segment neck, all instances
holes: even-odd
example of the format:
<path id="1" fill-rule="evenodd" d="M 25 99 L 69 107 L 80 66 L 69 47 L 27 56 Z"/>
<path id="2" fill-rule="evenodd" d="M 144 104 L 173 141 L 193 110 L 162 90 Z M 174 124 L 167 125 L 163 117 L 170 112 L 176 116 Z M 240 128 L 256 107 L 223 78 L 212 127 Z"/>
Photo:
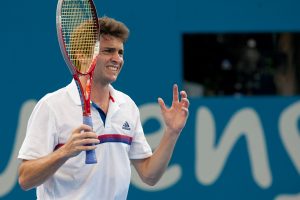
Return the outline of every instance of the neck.
<path id="1" fill-rule="evenodd" d="M 110 96 L 109 89 L 109 85 L 102 85 L 93 83 L 92 86 L 91 96 L 91 100 L 95 103 L 101 108 L 102 108 L 104 112 L 107 112 L 108 108 L 109 100 L 109 94 Z"/>

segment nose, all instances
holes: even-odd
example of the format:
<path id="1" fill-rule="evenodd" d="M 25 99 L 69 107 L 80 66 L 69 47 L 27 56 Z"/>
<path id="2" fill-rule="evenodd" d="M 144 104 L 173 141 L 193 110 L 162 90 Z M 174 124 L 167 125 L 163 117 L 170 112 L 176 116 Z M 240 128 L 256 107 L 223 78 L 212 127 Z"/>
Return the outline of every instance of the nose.
<path id="1" fill-rule="evenodd" d="M 116 53 L 113 54 L 111 60 L 116 63 L 122 63 L 123 61 L 123 56 L 116 52 Z"/>

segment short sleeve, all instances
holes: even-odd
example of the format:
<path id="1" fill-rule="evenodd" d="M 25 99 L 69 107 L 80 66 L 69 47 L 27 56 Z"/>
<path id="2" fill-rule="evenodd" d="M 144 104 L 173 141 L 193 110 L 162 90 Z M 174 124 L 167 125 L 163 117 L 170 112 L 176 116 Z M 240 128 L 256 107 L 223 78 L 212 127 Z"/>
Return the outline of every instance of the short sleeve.
<path id="1" fill-rule="evenodd" d="M 36 159 L 47 155 L 53 152 L 55 146 L 58 140 L 55 120 L 55 116 L 53 112 L 45 100 L 42 99 L 38 102 L 33 111 L 28 121 L 25 139 L 24 139 L 23 143 L 19 152 L 18 158 L 28 160 Z"/>
<path id="2" fill-rule="evenodd" d="M 140 117 L 138 109 L 137 112 L 138 114 L 136 120 L 136 124 L 133 138 L 130 149 L 129 154 L 129 158 L 132 159 L 143 159 L 151 156 L 152 155 L 152 151 L 150 146 L 147 141 L 141 124 Z"/>

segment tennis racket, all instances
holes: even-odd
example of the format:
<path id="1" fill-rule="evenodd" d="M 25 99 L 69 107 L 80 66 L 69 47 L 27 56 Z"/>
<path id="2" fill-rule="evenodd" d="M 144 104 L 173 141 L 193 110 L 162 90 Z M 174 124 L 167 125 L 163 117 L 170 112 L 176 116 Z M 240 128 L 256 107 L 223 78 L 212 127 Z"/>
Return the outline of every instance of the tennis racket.
<path id="1" fill-rule="evenodd" d="M 92 127 L 93 127 L 92 122 L 90 106 L 91 106 L 90 99 L 91 88 L 93 73 L 96 64 L 96 60 L 99 53 L 100 46 L 99 37 L 99 27 L 97 14 L 95 6 L 92 0 L 59 0 L 57 6 L 56 21 L 56 25 L 59 43 L 62 54 L 67 65 L 76 83 L 79 92 L 83 114 L 83 123 Z M 86 151 L 86 158 L 85 163 L 90 164 L 97 163 L 96 155 L 94 150 Z"/>

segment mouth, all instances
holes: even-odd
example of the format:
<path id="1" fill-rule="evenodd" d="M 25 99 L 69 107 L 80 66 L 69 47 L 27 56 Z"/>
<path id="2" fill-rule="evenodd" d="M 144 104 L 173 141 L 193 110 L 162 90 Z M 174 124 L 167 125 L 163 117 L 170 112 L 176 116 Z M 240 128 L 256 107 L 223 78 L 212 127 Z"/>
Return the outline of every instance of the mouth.
<path id="1" fill-rule="evenodd" d="M 106 67 L 111 71 L 116 72 L 120 71 L 119 70 L 119 67 L 116 65 L 110 65 Z"/>

